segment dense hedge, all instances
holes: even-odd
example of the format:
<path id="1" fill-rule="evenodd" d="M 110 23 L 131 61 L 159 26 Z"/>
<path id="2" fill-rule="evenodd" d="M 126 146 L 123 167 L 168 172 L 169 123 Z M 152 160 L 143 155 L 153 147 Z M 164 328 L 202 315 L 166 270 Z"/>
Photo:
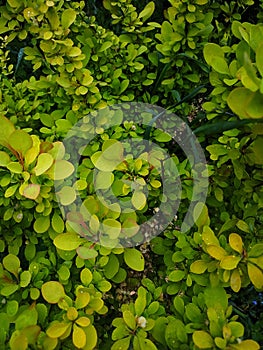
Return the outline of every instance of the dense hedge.
<path id="1" fill-rule="evenodd" d="M 24 350 L 29 349 L 136 349 L 180 350 L 201 349 L 258 350 L 262 344 L 263 236 L 262 146 L 263 132 L 263 2 L 250 0 L 229 1 L 195 0 L 144 1 L 130 0 L 78 1 L 58 0 L 0 0 L 0 102 L 0 290 L 1 300 L 0 323 L 0 349 Z M 178 212 L 159 235 L 147 241 L 138 228 L 156 214 L 163 202 L 168 217 L 179 204 Z M 127 140 L 151 140 L 157 148 L 136 159 Z M 208 161 L 194 167 L 191 159 L 179 146 L 188 147 L 194 155 L 200 143 Z M 106 205 L 96 192 L 109 188 L 122 205 Z M 165 192 L 163 188 L 172 188 L 176 175 L 180 180 L 180 205 L 172 190 Z M 160 170 L 167 154 L 170 162 L 164 179 Z M 196 144 L 190 146 L 184 131 L 190 129 Z M 96 240 L 101 225 L 106 228 L 102 240 Z M 171 136 L 175 129 L 180 131 L 177 145 Z M 193 224 L 184 226 L 189 210 Z M 86 135 L 92 135 L 91 143 L 83 144 Z M 126 210 L 129 202 L 134 210 Z M 129 111 L 129 121 L 123 110 Z M 130 155 L 124 160 L 123 153 Z"/>

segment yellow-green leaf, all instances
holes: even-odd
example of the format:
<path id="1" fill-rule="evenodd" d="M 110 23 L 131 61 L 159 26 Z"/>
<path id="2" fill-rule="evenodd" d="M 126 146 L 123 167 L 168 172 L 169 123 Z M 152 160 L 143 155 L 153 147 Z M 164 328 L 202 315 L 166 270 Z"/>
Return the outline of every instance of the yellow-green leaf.
<path id="1" fill-rule="evenodd" d="M 26 152 L 32 147 L 33 143 L 31 136 L 26 132 L 23 130 L 15 130 L 9 137 L 8 142 L 11 147 L 18 152 L 25 156 Z"/>
<path id="2" fill-rule="evenodd" d="M 66 206 L 73 203 L 76 199 L 76 192 L 74 188 L 69 186 L 64 186 L 58 193 L 57 191 L 57 195 L 61 204 L 64 206 Z"/>
<path id="3" fill-rule="evenodd" d="M 73 343 L 77 348 L 83 348 L 86 344 L 87 341 L 85 332 L 84 331 L 84 330 L 75 324 L 73 326 L 73 333 L 72 337 Z"/>
<path id="4" fill-rule="evenodd" d="M 143 271 L 144 269 L 144 258 L 141 252 L 134 248 L 126 248 L 124 252 L 124 260 L 127 265 L 132 269 L 138 271 Z"/>
<path id="5" fill-rule="evenodd" d="M 241 277 L 238 269 L 236 269 L 232 272 L 230 280 L 230 285 L 233 291 L 237 293 L 237 291 L 238 293 L 241 287 Z"/>
<path id="6" fill-rule="evenodd" d="M 47 171 L 52 165 L 54 161 L 53 157 L 48 153 L 41 153 L 38 157 L 36 167 L 35 166 L 34 171 L 37 177 L 38 176 L 39 176 Z"/>
<path id="7" fill-rule="evenodd" d="M 7 166 L 8 162 L 9 164 L 11 160 L 9 155 L 7 155 L 9 154 L 3 151 L 0 151 L 0 166 L 4 166 L 3 167 Z"/>
<path id="8" fill-rule="evenodd" d="M 227 270 L 232 270 L 236 268 L 241 259 L 241 257 L 236 257 L 238 256 L 230 255 L 232 256 L 227 256 L 223 258 L 222 259 L 220 263 L 220 267 Z"/>
<path id="9" fill-rule="evenodd" d="M 81 238 L 76 234 L 74 233 L 62 233 L 55 237 L 53 244 L 59 249 L 63 250 L 68 251 L 74 250 L 79 247 L 82 242 Z"/>
<path id="10" fill-rule="evenodd" d="M 0 133 L 0 144 L 6 147 L 8 147 L 9 143 L 9 138 L 11 134 L 15 131 L 15 128 L 12 122 L 4 116 L 0 116 L 0 126 L 1 124 Z"/>
<path id="11" fill-rule="evenodd" d="M 209 226 L 205 225 L 203 228 L 202 237 L 202 239 L 206 245 L 214 245 L 219 246 L 219 242 L 217 238 L 212 230 Z"/>
<path id="12" fill-rule="evenodd" d="M 226 257 L 227 253 L 222 247 L 215 245 L 210 245 L 206 248 L 209 255 L 218 260 L 221 260 L 225 255 Z"/>
<path id="13" fill-rule="evenodd" d="M 194 343 L 198 348 L 203 349 L 209 349 L 214 347 L 214 344 L 213 339 L 211 336 L 211 335 L 204 331 L 195 331 L 193 334 L 193 339 Z"/>
<path id="14" fill-rule="evenodd" d="M 48 171 L 47 173 L 50 177 L 51 179 L 56 180 L 63 180 L 68 177 L 73 173 L 75 169 L 73 165 L 69 162 L 65 160 L 57 160 Z"/>
<path id="15" fill-rule="evenodd" d="M 127 326 L 132 330 L 134 330 L 136 327 L 136 322 L 135 317 L 132 313 L 131 311 L 127 310 L 123 312 L 123 319 Z"/>
<path id="16" fill-rule="evenodd" d="M 88 340 L 85 346 L 84 348 L 83 346 L 83 350 L 92 350 L 96 347 L 97 341 L 97 333 L 95 327 L 92 325 L 88 325 L 90 326 L 86 327 L 83 329 L 86 335 L 86 337 Z"/>
<path id="17" fill-rule="evenodd" d="M 138 210 L 142 210 L 145 206 L 147 202 L 147 199 L 145 195 L 142 191 L 136 190 L 135 190 L 132 196 L 131 201 L 134 208 Z"/>
<path id="18" fill-rule="evenodd" d="M 59 300 L 65 296 L 65 293 L 64 288 L 62 284 L 56 281 L 50 281 L 48 282 L 47 282 L 42 285 L 41 290 L 43 297 L 47 302 L 51 304 L 55 304 L 59 302 Z"/>
<path id="19" fill-rule="evenodd" d="M 254 286 L 258 289 L 262 289 L 263 287 L 263 273 L 261 269 L 260 269 L 256 266 L 250 263 L 249 262 L 247 266 L 248 272 L 248 274 L 250 279 Z"/>
<path id="20" fill-rule="evenodd" d="M 229 243 L 231 248 L 236 251 L 242 254 L 243 250 L 243 243 L 242 239 L 239 235 L 235 233 L 231 233 L 229 237 Z"/>
<path id="21" fill-rule="evenodd" d="M 259 344 L 253 340 L 247 339 L 249 340 L 245 340 L 237 344 L 231 344 L 231 350 L 259 350 L 260 348 Z"/>
<path id="22" fill-rule="evenodd" d="M 90 319 L 87 317 L 83 317 L 85 316 L 81 317 L 76 320 L 76 324 L 77 324 L 82 327 L 86 327 L 90 325 Z"/>
<path id="23" fill-rule="evenodd" d="M 76 13 L 73 9 L 69 8 L 69 9 L 64 10 L 61 17 L 61 23 L 63 27 L 63 28 L 67 29 L 72 25 L 76 18 Z"/>
<path id="24" fill-rule="evenodd" d="M 20 267 L 20 261 L 18 257 L 16 255 L 12 254 L 7 254 L 3 259 L 3 265 L 6 270 L 12 273 L 16 276 L 18 275 L 18 271 Z"/>
<path id="25" fill-rule="evenodd" d="M 201 260 L 197 260 L 193 262 L 190 267 L 190 271 L 193 273 L 197 274 L 201 274 L 205 272 L 208 266 L 208 265 L 205 261 Z"/>
<path id="26" fill-rule="evenodd" d="M 56 323 L 51 324 L 47 330 L 46 332 L 49 337 L 52 338 L 58 338 L 62 336 L 63 336 L 64 332 L 65 334 L 67 330 L 68 332 L 69 327 L 71 327 L 71 323 L 58 322 L 54 322 Z"/>

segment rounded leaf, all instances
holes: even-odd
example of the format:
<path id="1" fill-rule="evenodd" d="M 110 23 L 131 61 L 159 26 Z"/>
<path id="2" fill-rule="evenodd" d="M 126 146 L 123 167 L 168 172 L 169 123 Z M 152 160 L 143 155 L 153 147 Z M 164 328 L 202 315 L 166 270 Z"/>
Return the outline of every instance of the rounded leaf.
<path id="1" fill-rule="evenodd" d="M 78 326 L 75 323 L 73 326 L 73 333 L 72 337 L 73 343 L 77 348 L 83 348 L 86 344 L 87 340 L 86 335 L 83 329 Z"/>
<path id="2" fill-rule="evenodd" d="M 263 274 L 262 270 L 261 270 L 256 266 L 250 263 L 249 262 L 247 266 L 248 272 L 248 274 L 250 279 L 254 286 L 258 289 L 262 289 L 263 287 Z"/>
<path id="3" fill-rule="evenodd" d="M 79 247 L 82 242 L 81 238 L 76 234 L 72 233 L 62 233 L 55 237 L 54 241 L 54 245 L 59 249 L 63 250 L 68 251 L 74 250 Z"/>
<path id="4" fill-rule="evenodd" d="M 141 252 L 137 250 L 134 248 L 126 248 L 124 252 L 124 258 L 125 262 L 128 266 L 134 270 L 139 271 L 143 271 L 144 269 L 144 258 Z"/>
<path id="5" fill-rule="evenodd" d="M 28 184 L 23 190 L 23 196 L 29 199 L 35 200 L 39 196 L 40 190 L 41 188 L 39 184 Z"/>
<path id="6" fill-rule="evenodd" d="M 43 297 L 47 302 L 51 304 L 55 304 L 59 302 L 59 300 L 65 296 L 65 293 L 64 288 L 62 284 L 56 281 L 50 281 L 48 282 L 47 282 L 42 285 L 41 290 Z"/>
<path id="7" fill-rule="evenodd" d="M 201 260 L 197 260 L 193 262 L 190 267 L 190 271 L 193 273 L 197 274 L 201 274 L 205 272 L 208 267 L 208 265 L 205 261 Z"/>
<path id="8" fill-rule="evenodd" d="M 232 255 L 231 256 L 227 256 L 222 259 L 220 263 L 220 267 L 226 270 L 232 270 L 236 268 L 241 259 L 241 257 L 236 256 Z"/>
<path id="9" fill-rule="evenodd" d="M 194 343 L 198 348 L 203 349 L 209 349 L 214 347 L 214 344 L 213 339 L 211 336 L 211 335 L 204 331 L 195 331 L 193 334 L 193 339 Z"/>
<path id="10" fill-rule="evenodd" d="M 51 154 L 47 153 L 41 153 L 38 157 L 37 159 L 37 163 L 34 169 L 36 176 L 39 176 L 47 171 L 52 165 L 54 161 L 54 160 Z"/>
<path id="11" fill-rule="evenodd" d="M 27 151 L 28 150 L 32 147 L 33 143 L 31 136 L 26 132 L 23 130 L 16 130 L 9 136 L 9 140 L 8 141 L 10 146 L 15 150 L 23 155 L 25 155 Z"/>
<path id="12" fill-rule="evenodd" d="M 231 233 L 229 237 L 229 243 L 232 249 L 242 254 L 243 250 L 243 243 L 242 239 L 239 235 L 235 233 Z"/>
<path id="13" fill-rule="evenodd" d="M 138 210 L 142 210 L 145 206 L 147 202 L 147 198 L 143 192 L 141 191 L 137 191 L 135 190 L 132 196 L 131 201 L 134 208 Z"/>

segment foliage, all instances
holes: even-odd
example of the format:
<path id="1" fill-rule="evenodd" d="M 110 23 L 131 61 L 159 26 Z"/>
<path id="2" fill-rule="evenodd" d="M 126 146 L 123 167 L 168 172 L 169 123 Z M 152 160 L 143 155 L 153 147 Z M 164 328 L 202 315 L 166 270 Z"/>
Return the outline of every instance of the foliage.
<path id="1" fill-rule="evenodd" d="M 263 78 L 262 1 L 258 4 L 250 0 L 229 1 L 183 0 L 164 2 L 123 0 L 96 2 L 57 0 L 9 0 L 0 3 L 0 85 L 0 252 L 1 256 L 0 271 L 0 348 L 13 350 L 40 349 L 174 349 L 199 349 L 258 350 L 262 344 L 262 312 L 254 306 L 262 305 L 263 275 L 263 251 L 262 134 Z M 158 114 L 153 121 L 150 113 L 142 113 L 147 123 L 123 122 L 120 114 L 114 126 L 106 127 L 111 116 L 105 107 L 132 101 L 155 104 L 176 113 L 189 125 L 206 151 L 209 180 L 208 196 L 205 205 L 196 199 L 193 215 L 196 224 L 185 233 L 181 228 L 192 198 L 194 173 L 190 161 L 164 130 L 158 129 Z M 138 227 L 157 213 L 160 204 L 166 201 L 168 211 L 178 205 L 171 190 L 165 193 L 160 169 L 167 153 L 178 172 L 167 176 L 166 186 L 170 189 L 172 180 L 178 175 L 181 182 L 181 202 L 177 215 L 160 235 L 146 242 Z M 135 142 L 146 139 L 163 149 L 162 155 L 157 150 L 142 158 L 135 157 L 127 140 Z M 96 136 L 84 147 L 81 133 L 75 132 L 76 143 L 72 146 L 70 137 L 62 142 L 78 121 L 82 121 L 83 134 Z M 110 189 L 124 206 L 102 204 L 96 192 Z M 170 130 L 175 128 L 174 119 L 167 117 L 163 124 Z M 104 244 L 100 244 L 94 239 L 103 226 Z M 127 202 L 132 203 L 134 212 L 124 211 Z M 129 240 L 138 246 L 127 248 Z M 78 201 L 82 202 L 79 212 L 76 208 Z M 69 154 L 67 144 L 75 150 Z M 117 245 L 124 241 L 128 243 L 125 247 Z"/>

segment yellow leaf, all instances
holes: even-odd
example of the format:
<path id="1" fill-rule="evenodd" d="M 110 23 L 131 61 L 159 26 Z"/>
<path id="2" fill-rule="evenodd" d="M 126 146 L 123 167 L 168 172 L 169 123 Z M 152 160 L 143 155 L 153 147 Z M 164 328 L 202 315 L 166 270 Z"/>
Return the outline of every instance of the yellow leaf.
<path id="1" fill-rule="evenodd" d="M 201 260 L 197 260 L 193 262 L 190 267 L 190 271 L 193 273 L 197 274 L 201 274 L 205 272 L 208 266 L 208 265 L 205 261 Z"/>
<path id="2" fill-rule="evenodd" d="M 238 344 L 231 344 L 231 350 L 259 350 L 260 348 L 259 344 L 253 340 L 252 340 L 248 339 L 250 340 L 245 340 Z"/>
<path id="3" fill-rule="evenodd" d="M 214 245 L 219 246 L 219 242 L 217 238 L 212 230 L 209 226 L 205 225 L 203 228 L 202 236 L 202 240 L 203 240 L 205 244 L 210 245 Z"/>
<path id="4" fill-rule="evenodd" d="M 233 291 L 235 292 L 239 292 L 239 291 L 241 287 L 241 279 L 240 274 L 238 269 L 236 269 L 232 272 L 230 280 L 230 285 Z"/>
<path id="5" fill-rule="evenodd" d="M 238 264 L 241 259 L 241 257 L 236 257 L 238 256 L 230 255 L 232 256 L 227 256 L 222 259 L 220 263 L 220 267 L 227 270 L 232 270 L 236 268 Z"/>
<path id="6" fill-rule="evenodd" d="M 87 339 L 86 340 L 86 335 L 83 329 L 79 327 L 75 324 L 73 326 L 73 333 L 72 337 L 73 343 L 77 348 L 82 348 L 86 345 Z"/>
<path id="7" fill-rule="evenodd" d="M 71 323 L 68 323 L 56 322 L 50 325 L 46 332 L 49 337 L 52 338 L 58 338 L 62 336 L 68 329 L 70 326 L 71 328 Z"/>
<path id="8" fill-rule="evenodd" d="M 77 324 L 82 327 L 86 327 L 90 325 L 90 319 L 87 317 L 83 317 L 85 316 L 78 318 L 76 321 Z"/>
<path id="9" fill-rule="evenodd" d="M 224 258 L 227 254 L 227 253 L 222 247 L 214 245 L 209 245 L 207 248 L 207 253 L 208 251 L 209 255 L 218 260 L 220 260 Z"/>
<path id="10" fill-rule="evenodd" d="M 236 251 L 242 254 L 243 250 L 243 243 L 242 239 L 239 235 L 235 233 L 231 233 L 229 237 L 229 243 L 231 248 Z"/>
<path id="11" fill-rule="evenodd" d="M 250 263 L 249 262 L 247 266 L 248 272 L 248 274 L 250 279 L 254 286 L 258 289 L 262 289 L 263 287 L 263 274 L 261 270 L 257 267 L 254 265 Z"/>

